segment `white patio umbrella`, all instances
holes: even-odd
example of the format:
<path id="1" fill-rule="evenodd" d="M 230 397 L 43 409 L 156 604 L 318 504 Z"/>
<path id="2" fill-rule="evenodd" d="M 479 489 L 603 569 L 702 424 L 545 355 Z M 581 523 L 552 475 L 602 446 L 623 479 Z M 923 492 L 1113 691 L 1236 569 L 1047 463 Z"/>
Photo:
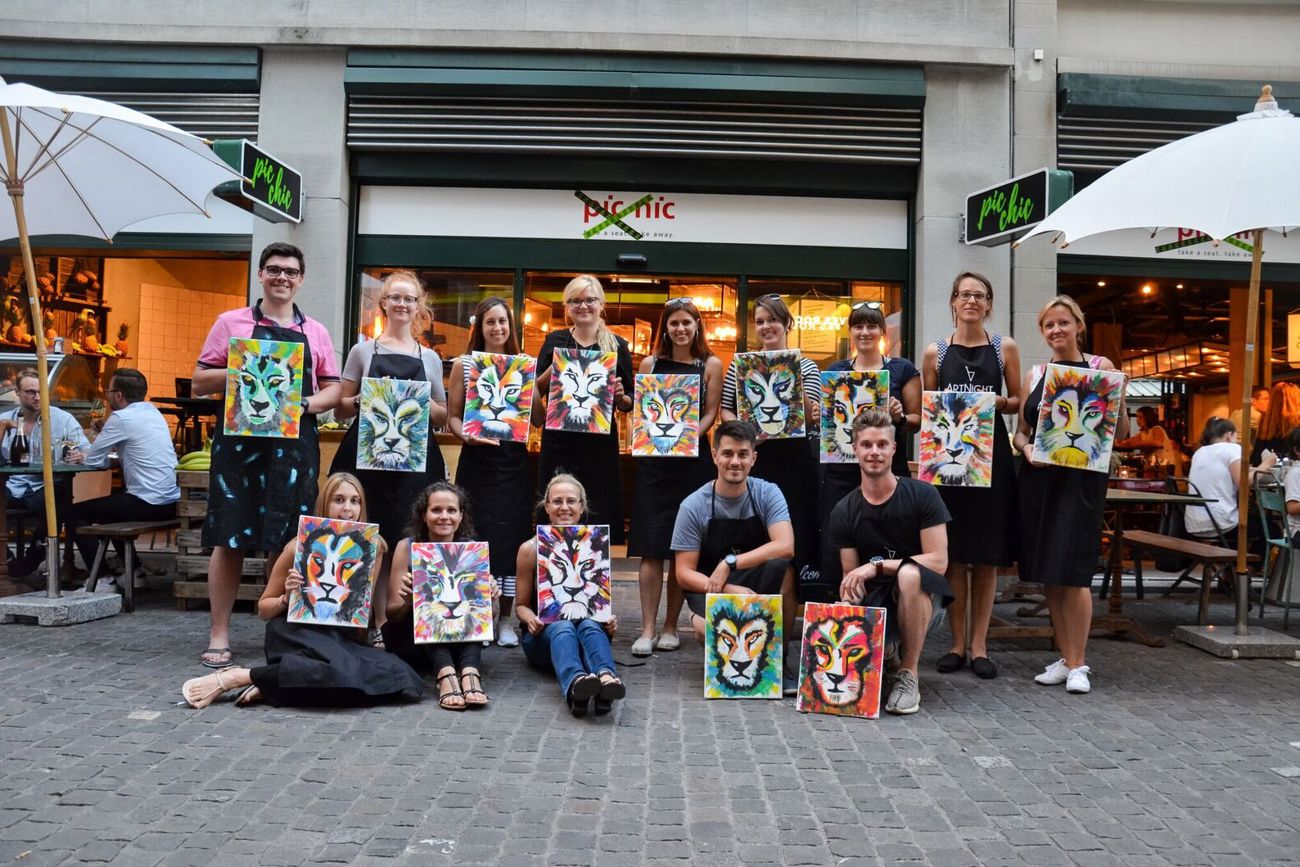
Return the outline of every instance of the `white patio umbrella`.
<path id="1" fill-rule="evenodd" d="M 1218 241 L 1238 233 L 1251 232 L 1253 249 L 1246 330 L 1244 382 L 1241 398 L 1244 419 L 1249 419 L 1258 317 L 1260 273 L 1265 230 L 1286 231 L 1300 225 L 1300 119 L 1278 107 L 1267 84 L 1253 112 L 1239 116 L 1236 121 L 1162 146 L 1113 169 L 1072 198 L 1016 243 L 1045 233 L 1064 246 L 1075 239 L 1110 231 L 1138 228 L 1155 230 L 1172 227 L 1197 230 Z M 1248 461 L 1242 460 L 1239 487 L 1237 633 L 1247 634 L 1246 519 L 1249 498 Z M 1251 453 L 1249 426 L 1241 432 L 1243 455 Z"/>
<path id="2" fill-rule="evenodd" d="M 18 238 L 22 253 L 36 348 L 41 395 L 42 460 L 48 543 L 49 595 L 59 596 L 57 525 L 54 505 L 46 344 L 29 236 L 53 234 L 90 236 L 110 240 L 120 229 L 150 217 L 179 213 L 207 213 L 202 203 L 214 186 L 241 176 L 219 159 L 205 141 L 138 111 L 97 99 L 55 93 L 25 84 L 7 84 L 0 78 L 0 136 L 3 140 L 4 159 L 0 174 L 13 205 L 12 216 L 0 211 L 0 241 Z"/>

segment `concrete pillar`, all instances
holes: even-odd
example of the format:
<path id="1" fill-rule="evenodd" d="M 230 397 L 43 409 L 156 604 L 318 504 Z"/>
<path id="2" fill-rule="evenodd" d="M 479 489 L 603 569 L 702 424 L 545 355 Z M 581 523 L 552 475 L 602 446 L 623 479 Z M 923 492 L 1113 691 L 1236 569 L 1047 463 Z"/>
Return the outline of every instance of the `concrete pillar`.
<path id="1" fill-rule="evenodd" d="M 261 292 L 256 280 L 256 259 L 262 248 L 271 241 L 286 241 L 300 246 L 306 258 L 306 278 L 296 301 L 303 312 L 322 322 L 333 336 L 336 352 L 341 353 L 348 341 L 344 331 L 350 283 L 347 266 L 350 178 L 346 142 L 346 100 L 343 83 L 346 52 L 341 48 L 270 47 L 263 50 L 261 99 L 258 144 L 303 174 L 303 221 L 299 224 L 255 221 L 252 244 L 251 291 L 253 299 Z"/>

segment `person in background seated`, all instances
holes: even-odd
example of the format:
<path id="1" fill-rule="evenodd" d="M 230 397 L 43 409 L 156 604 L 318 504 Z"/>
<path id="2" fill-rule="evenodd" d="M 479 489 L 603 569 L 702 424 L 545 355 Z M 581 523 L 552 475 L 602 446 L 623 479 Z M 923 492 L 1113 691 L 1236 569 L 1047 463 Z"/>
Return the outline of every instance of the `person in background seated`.
<path id="1" fill-rule="evenodd" d="M 1256 440 L 1261 423 L 1271 404 L 1271 393 L 1267 387 L 1256 387 L 1252 394 L 1249 423 L 1252 442 Z M 1239 408 L 1231 412 L 1228 419 L 1239 433 L 1242 429 L 1243 419 L 1243 411 Z"/>
<path id="2" fill-rule="evenodd" d="M 84 454 L 75 451 L 69 454 L 69 460 L 83 459 L 87 466 L 108 467 L 110 451 L 116 450 L 121 464 L 124 484 L 120 492 L 74 504 L 69 513 L 68 524 L 72 532 L 90 524 L 126 521 L 159 521 L 174 518 L 180 494 L 176 478 L 177 459 L 167 422 L 153 404 L 145 400 L 148 386 L 145 376 L 138 370 L 122 367 L 113 374 L 106 393 L 111 412 L 94 442 Z M 97 549 L 98 539 L 76 536 L 75 540 L 87 569 L 92 566 Z M 115 546 L 120 559 L 125 543 L 115 539 Z"/>
<path id="3" fill-rule="evenodd" d="M 1300 547 L 1300 472 L 1293 467 L 1283 476 L 1283 484 L 1288 526 L 1288 530 L 1292 537 L 1294 544 Z M 1291 430 L 1287 437 L 1288 455 L 1294 461 L 1300 458 L 1300 426 Z"/>
<path id="4" fill-rule="evenodd" d="M 1203 497 L 1213 500 L 1203 508 L 1188 508 L 1185 512 L 1184 523 L 1189 535 L 1217 541 L 1220 533 L 1234 532 L 1238 524 L 1238 485 L 1242 455 L 1236 426 L 1229 420 L 1212 416 L 1207 421 L 1201 437 L 1201 446 L 1194 454 L 1187 477 Z M 1277 456 L 1269 450 L 1263 450 L 1260 466 L 1250 468 L 1249 477 L 1252 481 L 1257 473 L 1270 471 L 1277 462 Z"/>
<path id="5" fill-rule="evenodd" d="M 1114 442 L 1114 448 L 1119 449 L 1137 448 L 1142 450 L 1144 454 L 1156 453 L 1158 462 L 1172 467 L 1175 475 L 1180 474 L 1181 458 L 1181 451 L 1176 443 L 1159 423 L 1158 414 L 1154 407 L 1144 406 L 1136 409 L 1136 417 L 1139 429 L 1138 433 L 1128 438 Z"/>
<path id="6" fill-rule="evenodd" d="M 44 485 L 41 473 L 42 433 L 40 422 L 41 395 L 39 374 L 34 368 L 28 368 L 19 372 L 17 378 L 18 406 L 0 417 L 0 461 L 6 464 L 29 464 L 33 469 L 33 475 L 14 475 L 7 478 L 6 483 L 10 507 L 29 509 L 36 513 L 32 522 L 36 539 L 21 558 L 9 562 L 10 576 L 24 576 L 34 573 L 45 559 L 46 547 L 44 540 L 46 532 Z M 71 449 L 64 460 L 74 463 L 80 461 L 80 453 L 90 446 L 79 422 L 70 413 L 51 405 L 49 411 L 52 430 L 51 451 L 55 463 L 59 463 L 63 448 Z M 70 477 L 56 478 L 55 485 L 56 512 L 65 516 L 71 493 Z"/>

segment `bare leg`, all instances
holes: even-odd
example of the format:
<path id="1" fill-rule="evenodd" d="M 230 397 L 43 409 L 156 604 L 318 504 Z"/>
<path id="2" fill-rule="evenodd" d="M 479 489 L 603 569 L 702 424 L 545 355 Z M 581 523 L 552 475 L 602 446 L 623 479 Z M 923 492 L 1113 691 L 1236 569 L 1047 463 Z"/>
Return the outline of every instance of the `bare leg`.
<path id="1" fill-rule="evenodd" d="M 783 579 L 781 588 L 783 623 L 783 639 L 788 642 L 795 639 L 794 630 L 798 605 L 795 581 L 795 574 L 792 566 L 787 568 Z"/>
<path id="2" fill-rule="evenodd" d="M 972 658 L 987 657 L 987 639 L 997 583 L 996 566 L 972 566 L 970 577 L 969 608 L 970 625 L 969 646 Z"/>
<path id="3" fill-rule="evenodd" d="M 1059 619 L 1066 627 L 1066 636 L 1061 642 L 1063 656 L 1068 667 L 1072 669 L 1085 665 L 1086 646 L 1092 618 L 1092 596 L 1090 587 L 1063 587 L 1058 589 L 1060 594 L 1062 612 Z"/>
<path id="4" fill-rule="evenodd" d="M 921 589 L 921 577 L 919 569 L 914 564 L 908 564 L 899 569 L 897 591 L 901 638 L 901 667 L 917 674 L 919 661 L 932 612 L 933 604 L 930 595 Z"/>
<path id="5" fill-rule="evenodd" d="M 514 609 L 514 597 L 502 595 L 498 598 L 499 610 L 499 622 L 503 625 L 508 625 L 511 613 Z"/>
<path id="6" fill-rule="evenodd" d="M 664 563 L 662 559 L 643 557 L 640 562 L 639 571 L 639 587 L 642 616 L 642 626 L 639 638 L 653 639 L 662 589 Z"/>
<path id="7" fill-rule="evenodd" d="M 227 691 L 252 685 L 250 668 L 229 668 L 186 681 L 182 689 L 183 696 L 188 704 L 199 710 L 209 705 Z"/>
<path id="8" fill-rule="evenodd" d="M 208 647 L 213 648 L 229 648 L 229 623 L 237 593 L 244 560 L 243 551 L 235 549 L 218 547 L 213 549 L 209 564 L 208 587 L 210 606 L 210 633 Z"/>
<path id="9" fill-rule="evenodd" d="M 668 568 L 667 583 L 667 598 L 665 618 L 662 632 L 663 636 L 676 636 L 680 615 L 684 602 L 684 596 L 676 576 L 675 561 L 670 559 Z"/>
<path id="10" fill-rule="evenodd" d="M 703 644 L 705 640 L 705 620 L 702 616 L 697 615 L 692 612 L 690 619 L 692 629 L 698 641 Z"/>
<path id="11" fill-rule="evenodd" d="M 1062 624 L 1063 616 L 1062 607 L 1063 603 L 1060 592 L 1061 588 L 1055 585 L 1044 585 L 1044 595 L 1049 617 L 1053 630 L 1053 641 L 1057 650 L 1064 658 L 1065 644 L 1065 634 L 1069 627 Z"/>
<path id="12" fill-rule="evenodd" d="M 952 644 L 949 651 L 963 657 L 968 649 L 967 634 L 967 615 L 971 586 L 971 568 L 967 564 L 954 562 L 948 565 L 946 577 L 952 589 L 953 600 L 949 606 L 947 619 L 952 633 Z"/>

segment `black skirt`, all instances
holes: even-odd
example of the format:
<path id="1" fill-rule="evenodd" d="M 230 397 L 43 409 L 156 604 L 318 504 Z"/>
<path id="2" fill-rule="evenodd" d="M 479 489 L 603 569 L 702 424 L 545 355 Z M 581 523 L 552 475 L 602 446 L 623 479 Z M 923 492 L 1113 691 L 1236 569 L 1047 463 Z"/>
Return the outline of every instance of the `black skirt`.
<path id="1" fill-rule="evenodd" d="M 758 446 L 756 463 L 751 475 L 775 483 L 786 499 L 794 531 L 795 553 L 792 563 L 797 579 L 796 584 L 800 601 L 822 601 L 830 599 L 832 588 L 823 584 L 820 573 L 821 553 L 820 549 L 817 493 L 819 469 L 815 455 L 816 441 L 805 437 L 767 440 Z M 832 592 L 838 594 L 838 583 Z"/>
<path id="2" fill-rule="evenodd" d="M 1019 562 L 1020 581 L 1071 587 L 1090 587 L 1094 576 L 1100 569 L 1101 536 L 1108 474 L 1054 466 L 1037 467 L 1026 465 L 1022 468 L 1020 480 L 1021 552 Z"/>
<path id="3" fill-rule="evenodd" d="M 526 445 L 522 443 L 503 443 L 498 446 L 466 445 L 462 447 L 455 482 L 468 492 L 475 538 L 488 542 L 492 574 L 499 576 L 513 576 L 515 572 L 519 546 L 533 535 L 532 509 L 535 499 L 529 475 Z"/>
<path id="4" fill-rule="evenodd" d="M 419 675 L 398 657 L 354 640 L 351 630 L 290 623 L 282 616 L 267 622 L 265 632 L 265 653 L 268 665 L 252 669 L 252 678 L 270 705 L 289 707 L 336 707 L 419 701 L 425 685 Z"/>
<path id="5" fill-rule="evenodd" d="M 1018 517 L 1019 504 L 1015 463 L 1003 417 L 995 414 L 991 484 L 989 488 L 974 488 L 937 486 L 938 490 L 952 517 L 948 527 L 949 562 L 954 563 L 990 566 L 1010 566 L 1018 557 L 1020 527 Z"/>
<path id="6" fill-rule="evenodd" d="M 707 435 L 701 438 L 699 455 L 693 458 L 640 457 L 634 459 L 635 483 L 627 556 L 666 559 L 672 557 L 671 540 L 677 514 L 684 499 L 717 475 Z"/>

